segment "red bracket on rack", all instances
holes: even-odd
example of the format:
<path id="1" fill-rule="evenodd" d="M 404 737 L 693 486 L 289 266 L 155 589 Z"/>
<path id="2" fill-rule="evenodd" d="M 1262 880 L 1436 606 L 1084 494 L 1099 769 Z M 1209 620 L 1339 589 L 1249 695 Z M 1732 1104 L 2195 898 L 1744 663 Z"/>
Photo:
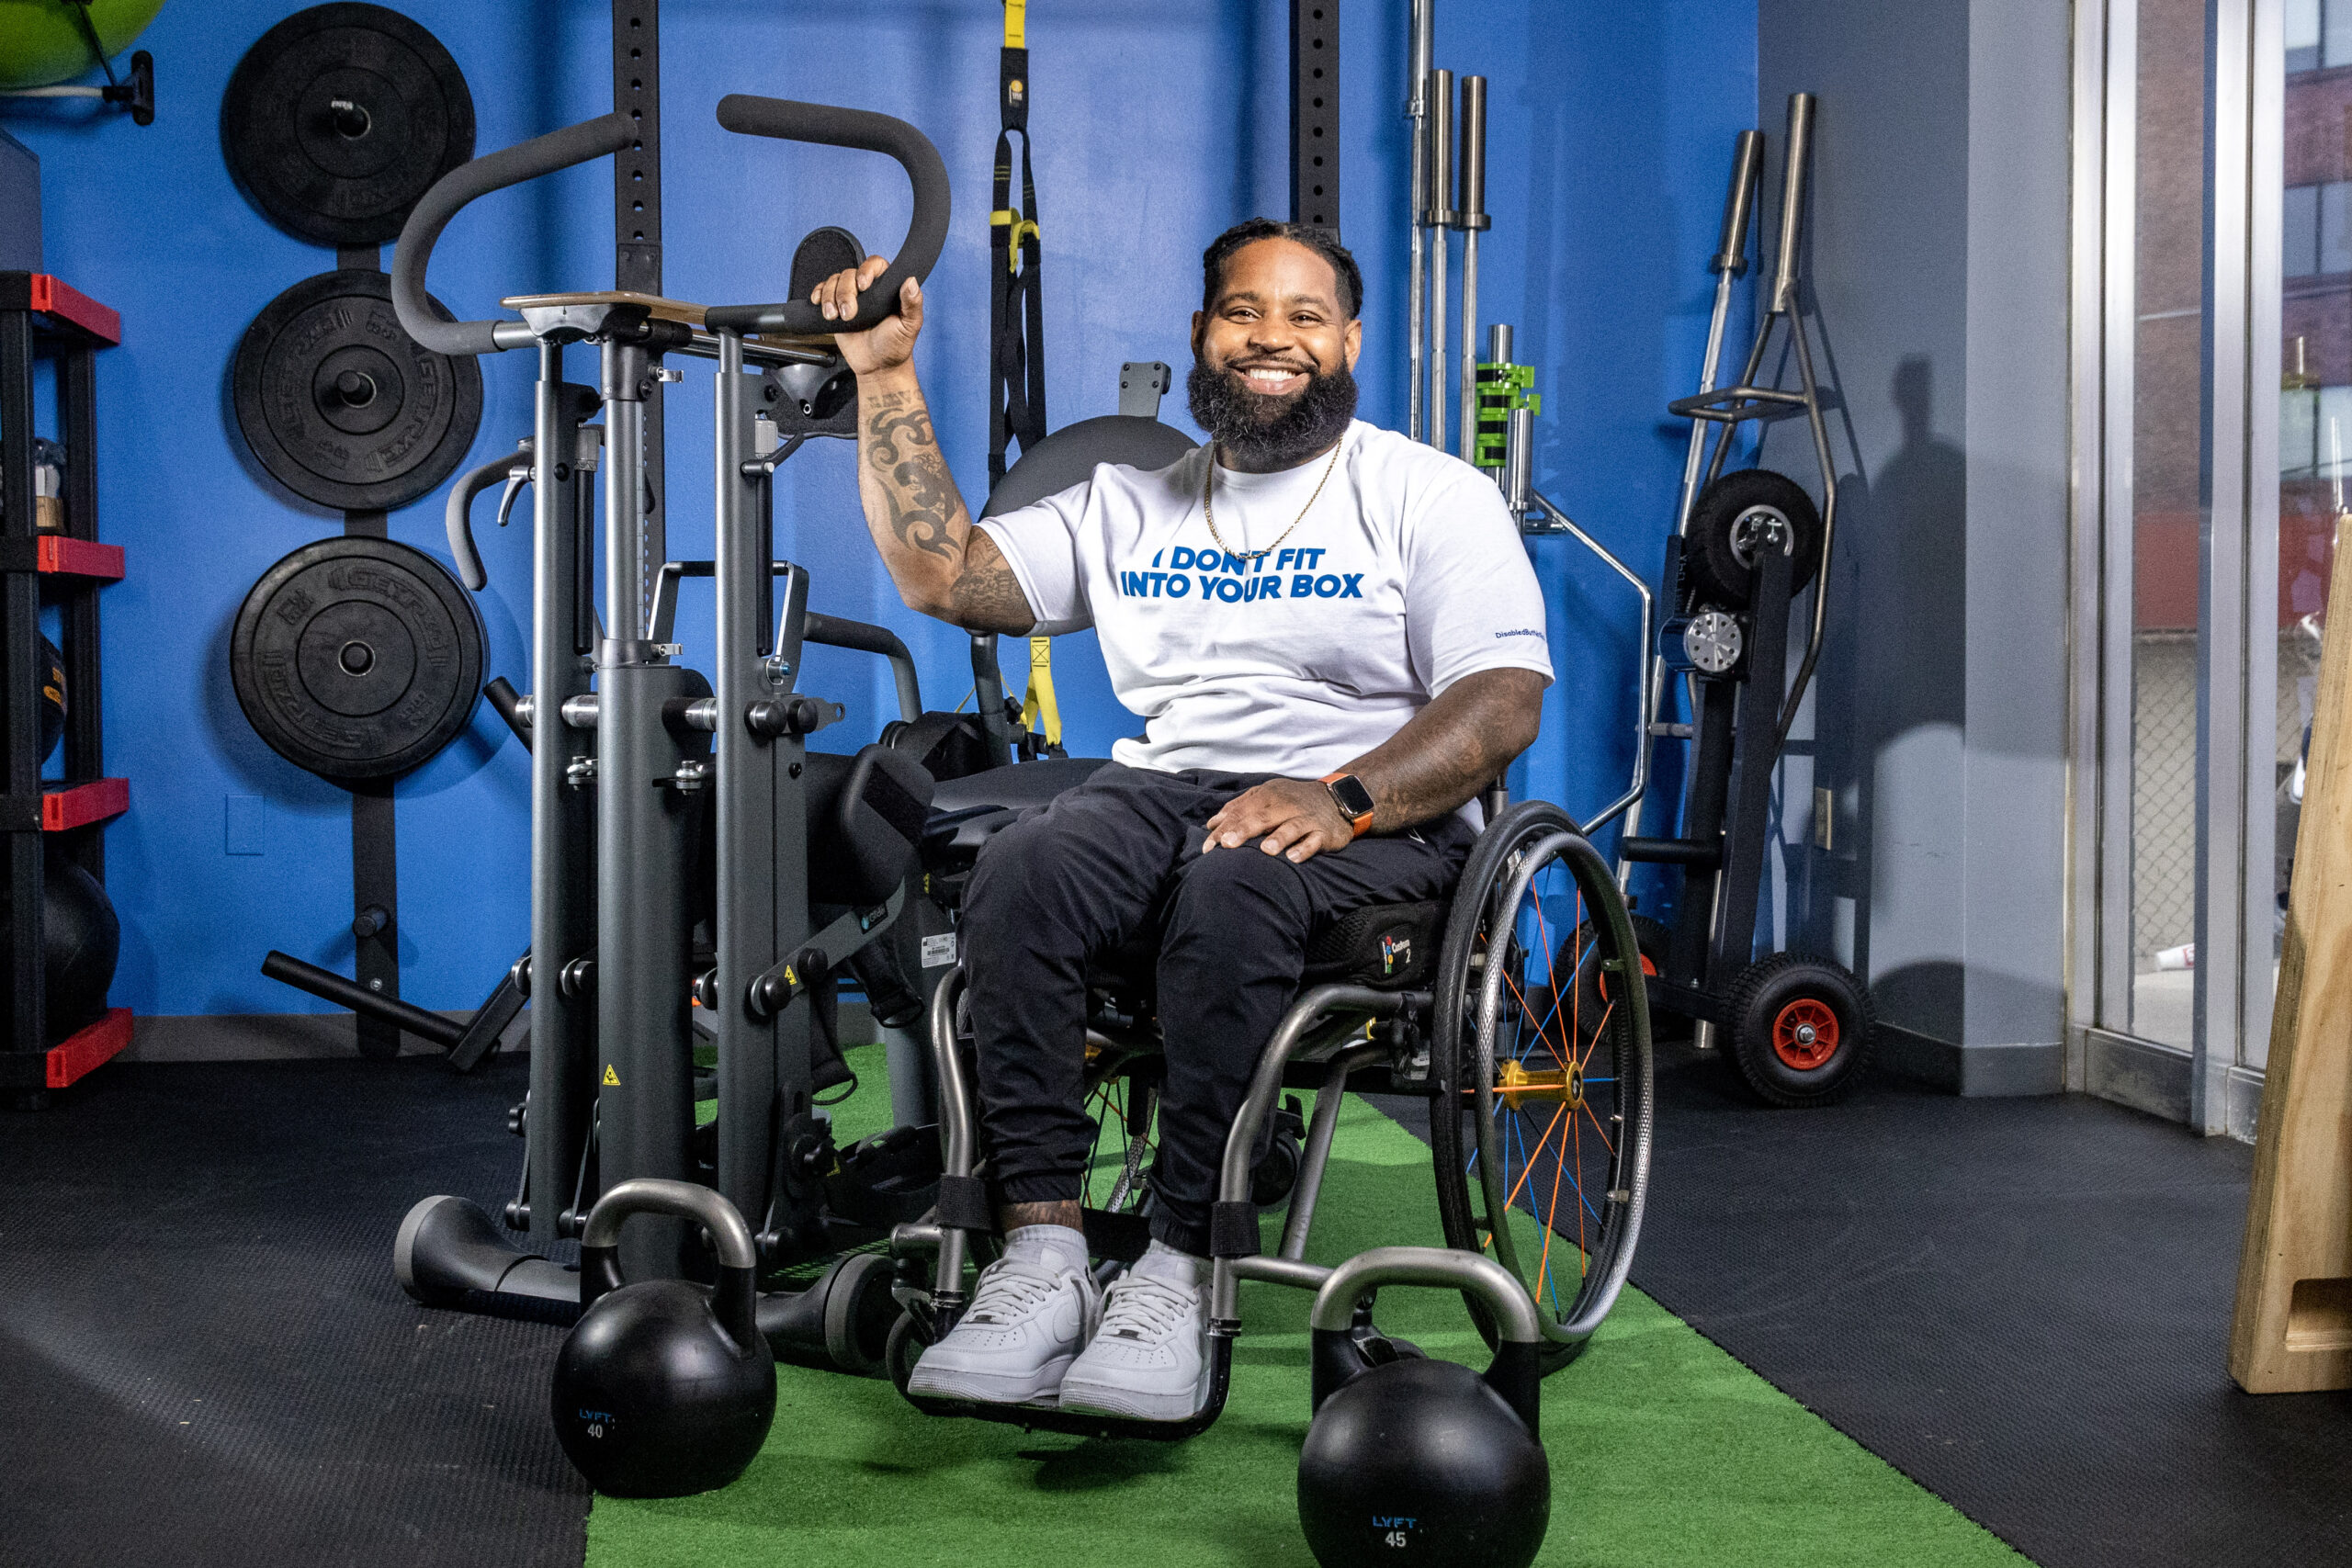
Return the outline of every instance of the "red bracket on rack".
<path id="1" fill-rule="evenodd" d="M 127 778 L 104 778 L 53 793 L 45 792 L 41 798 L 41 828 L 46 832 L 64 831 L 123 814 L 128 808 L 129 790 Z"/>
<path id="2" fill-rule="evenodd" d="M 130 1042 L 133 1032 L 133 1014 L 129 1009 L 112 1008 L 104 1016 L 45 1052 L 45 1087 L 52 1090 L 66 1088 L 122 1051 Z"/>
<path id="3" fill-rule="evenodd" d="M 125 554 L 124 547 L 62 536 L 42 536 L 37 540 L 36 570 L 42 573 L 76 576 L 105 581 L 119 581 L 125 576 Z"/>
<path id="4" fill-rule="evenodd" d="M 0 273 L 0 309 L 24 309 L 48 315 L 52 325 L 67 327 L 108 347 L 121 342 L 121 319 L 119 313 L 83 294 L 52 275 L 38 273 Z"/>

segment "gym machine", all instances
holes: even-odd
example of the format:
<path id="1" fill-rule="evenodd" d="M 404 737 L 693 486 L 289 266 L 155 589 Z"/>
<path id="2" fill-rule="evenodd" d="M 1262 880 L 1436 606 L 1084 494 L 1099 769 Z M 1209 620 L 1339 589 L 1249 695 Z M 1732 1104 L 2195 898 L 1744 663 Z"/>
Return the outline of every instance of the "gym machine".
<path id="1" fill-rule="evenodd" d="M 404 328 L 428 348 L 455 356 L 530 348 L 538 359 L 532 437 L 522 450 L 461 480 L 451 505 L 451 547 L 469 587 L 486 580 L 465 506 L 494 482 L 531 489 L 534 570 L 530 691 L 501 705 L 531 745 L 531 946 L 511 978 L 531 1002 L 531 1089 L 515 1114 L 526 1148 L 523 1185 L 503 1217 L 529 1247 L 512 1246 L 488 1213 L 460 1197 L 427 1198 L 402 1223 L 394 1259 L 403 1287 L 434 1304 L 576 1312 L 580 1276 L 557 1258 L 603 1191 L 631 1179 L 702 1180 L 751 1222 L 763 1276 L 842 1250 L 929 1206 L 936 1135 L 908 1127 L 839 1151 L 820 1113 L 835 975 L 893 933 L 932 788 L 928 773 L 879 745 L 840 758 L 806 750 L 842 709 L 796 688 L 803 644 L 820 642 L 876 652 L 894 663 L 906 719 L 921 711 L 910 659 L 888 631 L 809 612 L 808 573 L 772 556 L 771 476 L 800 442 L 779 434 L 795 418 L 760 368 L 838 368 L 826 325 L 804 300 L 707 309 L 631 289 L 509 299 L 522 320 L 447 321 L 430 310 L 424 287 L 433 246 L 453 216 L 481 196 L 632 148 L 632 119 L 616 112 L 469 162 L 435 184 L 411 215 L 394 259 L 391 291 Z M 712 560 L 648 564 L 644 414 L 674 355 L 717 361 L 717 542 Z M 927 275 L 945 237 L 948 181 L 935 150 L 911 126 L 861 111 L 732 95 L 718 109 L 729 132 L 882 152 L 908 171 L 915 212 L 896 260 L 860 302 L 876 319 L 894 310 L 900 281 Z M 829 1345 L 854 1364 L 859 1313 L 842 1311 L 841 1289 L 864 1301 L 867 1319 L 888 1308 L 887 1263 L 867 1256 L 839 1264 L 812 1290 L 763 1298 L 761 1325 L 776 1338 Z M 691 1276 L 708 1267 L 683 1222 L 652 1218 L 622 1237 L 620 1265 L 633 1280 Z M 682 584 L 707 577 L 718 596 L 713 681 L 684 666 L 673 635 Z M 716 1058 L 707 1083 L 695 1066 L 695 1013 L 707 1020 Z M 566 379 L 567 349 L 595 352 L 595 386 Z M 697 1128 L 697 1098 L 716 1099 L 716 1119 Z"/>

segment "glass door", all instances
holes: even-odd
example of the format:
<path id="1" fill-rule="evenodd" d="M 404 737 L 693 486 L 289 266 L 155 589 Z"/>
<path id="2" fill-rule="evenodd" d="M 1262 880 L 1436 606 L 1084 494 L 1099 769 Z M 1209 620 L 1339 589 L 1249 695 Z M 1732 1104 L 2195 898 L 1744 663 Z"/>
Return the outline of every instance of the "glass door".
<path id="1" fill-rule="evenodd" d="M 2252 1131 L 2275 976 L 2278 892 L 2291 850 L 2293 807 L 2327 558 L 2352 437 L 2352 0 L 2077 0 L 2076 34 L 2075 775 L 2070 1084 L 2215 1131 Z"/>

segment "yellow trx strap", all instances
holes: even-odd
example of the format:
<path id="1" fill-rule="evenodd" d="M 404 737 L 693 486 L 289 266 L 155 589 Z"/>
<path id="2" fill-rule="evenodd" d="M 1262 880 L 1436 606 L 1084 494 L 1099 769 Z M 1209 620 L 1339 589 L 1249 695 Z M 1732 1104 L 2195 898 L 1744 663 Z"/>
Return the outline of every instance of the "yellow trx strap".
<path id="1" fill-rule="evenodd" d="M 1045 737 L 1048 745 L 1057 747 L 1061 744 L 1061 726 L 1051 671 L 1051 637 L 1036 637 L 1030 638 L 1030 680 L 1023 708 L 1023 727 Z"/>
<path id="2" fill-rule="evenodd" d="M 1009 49 L 1025 49 L 1025 0 L 1004 0 L 1003 7 L 1004 17 L 1003 40 L 1002 47 Z"/>
<path id="3" fill-rule="evenodd" d="M 1041 239 L 1041 231 L 1036 222 L 1023 218 L 1017 212 L 1008 209 L 997 209 L 990 212 L 991 226 L 1011 228 L 1011 233 L 1007 237 L 1009 271 L 1017 275 L 1021 271 L 1022 255 L 1020 248 L 1025 239 Z"/>

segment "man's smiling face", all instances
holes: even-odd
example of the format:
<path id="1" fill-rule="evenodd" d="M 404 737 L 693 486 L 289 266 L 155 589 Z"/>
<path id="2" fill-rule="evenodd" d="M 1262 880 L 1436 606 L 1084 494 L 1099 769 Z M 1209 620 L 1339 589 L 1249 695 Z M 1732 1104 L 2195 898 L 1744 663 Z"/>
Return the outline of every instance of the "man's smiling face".
<path id="1" fill-rule="evenodd" d="M 1227 257 L 1212 306 L 1193 315 L 1195 367 L 1187 383 L 1193 416 L 1216 440 L 1228 465 L 1263 471 L 1294 465 L 1327 448 L 1345 428 L 1356 402 L 1351 370 L 1362 351 L 1362 327 L 1341 305 L 1340 278 L 1331 264 L 1312 249 L 1289 239 L 1269 238 L 1243 245 Z"/>
<path id="2" fill-rule="evenodd" d="M 1306 391 L 1309 377 L 1354 367 L 1362 350 L 1362 325 L 1342 308 L 1339 277 L 1331 264 L 1307 247 L 1287 239 L 1271 238 L 1245 244 L 1226 260 L 1221 287 L 1212 308 L 1194 313 L 1193 333 L 1196 357 L 1210 368 L 1226 373 L 1241 389 L 1287 405 Z M 1269 406 L 1265 417 L 1272 418 L 1281 411 Z"/>

